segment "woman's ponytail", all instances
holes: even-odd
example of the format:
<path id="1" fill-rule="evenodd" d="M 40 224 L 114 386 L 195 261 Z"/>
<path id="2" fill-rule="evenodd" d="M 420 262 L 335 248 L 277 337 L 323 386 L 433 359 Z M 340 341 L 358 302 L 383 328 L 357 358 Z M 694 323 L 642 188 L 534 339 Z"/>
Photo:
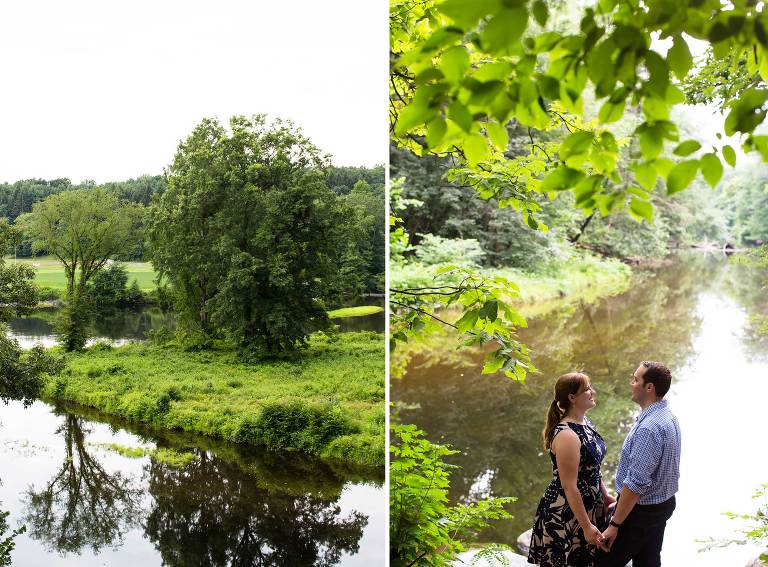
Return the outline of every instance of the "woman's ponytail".
<path id="1" fill-rule="evenodd" d="M 559 423 L 563 416 L 563 413 L 559 407 L 557 400 L 553 400 L 550 405 L 546 418 L 545 426 L 542 433 L 543 437 L 544 448 L 547 450 L 550 448 L 552 440 L 551 436 L 555 426 Z"/>

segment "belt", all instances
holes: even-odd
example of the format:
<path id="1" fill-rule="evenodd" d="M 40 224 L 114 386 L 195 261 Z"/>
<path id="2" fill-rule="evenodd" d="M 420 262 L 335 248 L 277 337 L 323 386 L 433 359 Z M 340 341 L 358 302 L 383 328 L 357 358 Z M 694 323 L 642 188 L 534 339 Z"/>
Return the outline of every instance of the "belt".
<path id="1" fill-rule="evenodd" d="M 652 504 L 645 504 L 647 505 L 638 504 L 634 507 L 644 510 L 649 511 L 653 511 L 659 509 L 663 509 L 670 506 L 675 504 L 675 497 L 674 495 L 667 500 L 660 503 Z"/>

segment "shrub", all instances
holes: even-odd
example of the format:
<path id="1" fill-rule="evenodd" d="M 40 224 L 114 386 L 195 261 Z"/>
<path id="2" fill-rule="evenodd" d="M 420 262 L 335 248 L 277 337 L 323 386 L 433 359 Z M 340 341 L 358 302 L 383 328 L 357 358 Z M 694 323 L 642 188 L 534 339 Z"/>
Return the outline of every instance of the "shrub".
<path id="1" fill-rule="evenodd" d="M 98 272 L 93 278 L 88 287 L 88 294 L 97 310 L 110 307 L 117 307 L 123 300 L 128 279 L 128 275 L 126 270 L 121 264 L 112 264 L 112 265 Z"/>
<path id="2" fill-rule="evenodd" d="M 392 456 L 390 467 L 390 564 L 394 567 L 409 565 L 449 565 L 458 553 L 464 550 L 464 543 L 474 537 L 479 530 L 487 526 L 490 520 L 511 517 L 502 507 L 515 498 L 490 498 L 466 505 L 448 506 L 449 466 L 443 460 L 447 457 L 458 452 L 445 445 L 432 444 L 414 425 L 392 424 L 392 431 L 395 438 L 390 448 Z"/>
<path id="3" fill-rule="evenodd" d="M 54 323 L 54 329 L 59 336 L 59 342 L 68 352 L 84 350 L 89 335 L 88 326 L 91 320 L 93 313 L 93 307 L 88 298 L 75 296 L 69 299 L 62 310 L 57 314 Z"/>
<path id="4" fill-rule="evenodd" d="M 319 406 L 307 405 L 301 402 L 285 403 L 274 403 L 266 404 L 255 421 L 246 419 L 242 422 L 236 435 L 236 441 L 264 445 L 277 449 L 292 449 L 318 454 L 332 439 L 358 431 L 344 416 L 339 408 L 332 406 Z"/>
<path id="5" fill-rule="evenodd" d="M 431 234 L 423 234 L 421 242 L 414 248 L 415 254 L 419 261 L 426 265 L 447 264 L 453 264 L 463 266 L 478 266 L 482 264 L 486 254 L 479 242 L 475 239 L 450 239 Z"/>

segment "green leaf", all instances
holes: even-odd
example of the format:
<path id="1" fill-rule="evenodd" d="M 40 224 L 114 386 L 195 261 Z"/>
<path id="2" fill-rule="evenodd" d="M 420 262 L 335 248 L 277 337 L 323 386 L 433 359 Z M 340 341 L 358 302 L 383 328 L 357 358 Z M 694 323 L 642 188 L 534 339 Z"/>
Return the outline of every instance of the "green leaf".
<path id="1" fill-rule="evenodd" d="M 614 75 L 614 65 L 612 59 L 612 55 L 616 48 L 615 42 L 610 37 L 591 50 L 587 58 L 587 72 L 590 79 L 595 85 L 599 84 L 607 75 Z"/>
<path id="2" fill-rule="evenodd" d="M 643 218 L 649 222 L 651 222 L 653 218 L 653 208 L 652 204 L 646 201 L 641 200 L 633 196 L 631 199 L 629 207 L 631 213 L 633 213 L 638 217 Z"/>
<path id="3" fill-rule="evenodd" d="M 667 178 L 667 193 L 671 195 L 684 190 L 692 182 L 695 177 L 699 167 L 699 160 L 688 160 L 679 163 L 671 170 Z"/>
<path id="4" fill-rule="evenodd" d="M 662 152 L 664 141 L 663 131 L 658 126 L 645 124 L 638 127 L 640 148 L 644 157 L 649 160 L 656 158 Z"/>
<path id="5" fill-rule="evenodd" d="M 650 50 L 645 53 L 645 60 L 650 76 L 647 85 L 650 92 L 661 98 L 666 96 L 668 86 L 670 82 L 669 75 L 669 67 L 663 57 L 654 51 Z"/>
<path id="6" fill-rule="evenodd" d="M 556 191 L 561 191 L 569 189 L 577 184 L 585 175 L 582 171 L 561 166 L 549 172 L 541 184 L 541 189 L 543 192 Z"/>
<path id="7" fill-rule="evenodd" d="M 667 120 L 669 119 L 669 108 L 665 100 L 654 97 L 648 97 L 643 100 L 643 113 L 648 121 Z"/>
<path id="8" fill-rule="evenodd" d="M 560 159 L 565 160 L 574 155 L 582 154 L 588 152 L 594 139 L 594 136 L 592 132 L 584 131 L 578 131 L 568 136 L 562 143 L 559 150 Z"/>
<path id="9" fill-rule="evenodd" d="M 456 46 L 445 51 L 442 55 L 438 66 L 448 80 L 454 83 L 458 83 L 464 76 L 470 65 L 470 58 L 466 49 L 461 46 Z"/>
<path id="10" fill-rule="evenodd" d="M 625 101 L 615 104 L 609 100 L 601 106 L 598 116 L 600 122 L 605 124 L 618 121 L 623 116 L 625 105 Z"/>
<path id="11" fill-rule="evenodd" d="M 468 2 L 465 0 L 448 0 L 438 5 L 439 11 L 451 18 L 459 25 L 467 29 L 475 25 L 479 19 L 496 11 L 500 4 L 500 0 L 475 0 Z"/>
<path id="12" fill-rule="evenodd" d="M 464 140 L 463 148 L 468 164 L 472 167 L 476 165 L 480 162 L 489 159 L 491 156 L 491 152 L 488 144 L 488 140 L 483 136 L 479 134 L 472 134 Z"/>
<path id="13" fill-rule="evenodd" d="M 731 167 L 735 167 L 736 161 L 736 154 L 734 149 L 729 145 L 723 145 L 722 150 L 723 156 L 725 160 Z"/>
<path id="14" fill-rule="evenodd" d="M 481 34 L 481 42 L 486 51 L 490 53 L 500 53 L 512 50 L 520 46 L 520 39 L 527 25 L 528 13 L 524 7 L 517 7 L 513 8 L 505 8 L 498 11 L 494 17 L 490 20 Z"/>
<path id="15" fill-rule="evenodd" d="M 457 100 L 454 100 L 448 108 L 448 117 L 466 132 L 469 133 L 472 127 L 473 121 L 472 116 L 464 105 Z"/>
<path id="16" fill-rule="evenodd" d="M 483 368 L 482 374 L 492 374 L 496 372 L 502 368 L 505 362 L 504 358 L 496 356 L 493 353 L 486 358 Z"/>
<path id="17" fill-rule="evenodd" d="M 495 122 L 488 122 L 486 125 L 486 132 L 489 138 L 498 149 L 505 152 L 509 143 L 509 135 L 505 126 Z"/>
<path id="18" fill-rule="evenodd" d="M 574 189 L 575 204 L 578 208 L 583 205 L 591 199 L 600 188 L 603 178 L 601 175 L 593 175 L 579 182 Z"/>
<path id="19" fill-rule="evenodd" d="M 403 135 L 417 126 L 422 124 L 428 120 L 437 111 L 434 111 L 424 104 L 414 100 L 400 111 L 397 120 L 395 131 L 396 135 Z"/>
<path id="20" fill-rule="evenodd" d="M 693 59 L 687 44 L 683 38 L 679 35 L 674 37 L 673 45 L 668 52 L 667 56 L 667 60 L 670 67 L 680 81 L 684 80 L 693 64 Z"/>
<path id="21" fill-rule="evenodd" d="M 632 168 L 635 174 L 636 179 L 641 186 L 650 191 L 655 187 L 657 176 L 656 168 L 652 164 L 639 162 L 633 165 Z"/>
<path id="22" fill-rule="evenodd" d="M 544 97 L 551 100 L 555 100 L 559 98 L 560 94 L 560 85 L 558 80 L 553 77 L 545 75 L 536 76 L 536 81 L 539 93 Z"/>
<path id="23" fill-rule="evenodd" d="M 752 136 L 750 141 L 757 149 L 761 154 L 763 161 L 768 161 L 768 136 Z"/>
<path id="24" fill-rule="evenodd" d="M 768 90 L 752 88 L 743 92 L 737 101 L 731 104 L 732 109 L 725 121 L 724 128 L 726 136 L 730 136 L 737 132 L 749 133 L 753 131 L 756 126 L 762 122 L 766 115 L 766 111 L 761 108 L 768 98 Z"/>
<path id="25" fill-rule="evenodd" d="M 671 105 L 674 105 L 682 103 L 686 101 L 685 94 L 678 87 L 670 83 L 667 89 L 665 97 L 666 102 Z"/>
<path id="26" fill-rule="evenodd" d="M 436 117 L 427 124 L 427 131 L 426 140 L 428 147 L 433 148 L 437 146 L 443 139 L 447 130 L 447 125 L 444 119 L 440 117 Z"/>
<path id="27" fill-rule="evenodd" d="M 683 157 L 685 157 L 697 151 L 701 148 L 701 144 L 697 141 L 693 140 L 686 140 L 677 146 L 673 151 L 674 154 Z"/>
<path id="28" fill-rule="evenodd" d="M 675 162 L 670 159 L 666 158 L 658 158 L 652 162 L 652 164 L 656 170 L 659 175 L 666 179 L 671 171 L 674 167 L 676 165 Z"/>
<path id="29" fill-rule="evenodd" d="M 474 328 L 476 323 L 479 318 L 479 309 L 474 309 L 464 313 L 464 314 L 456 323 L 458 331 L 463 333 L 468 332 Z"/>
<path id="30" fill-rule="evenodd" d="M 538 24 L 543 27 L 546 25 L 549 16 L 549 12 L 546 3 L 542 0 L 537 0 L 533 6 L 533 15 Z"/>
<path id="31" fill-rule="evenodd" d="M 723 174 L 723 167 L 718 157 L 713 153 L 706 153 L 700 159 L 701 173 L 709 185 L 714 189 L 720 180 Z"/>
<path id="32" fill-rule="evenodd" d="M 480 310 L 478 315 L 482 318 L 492 322 L 496 320 L 498 316 L 498 304 L 497 300 L 493 299 L 486 302 Z"/>

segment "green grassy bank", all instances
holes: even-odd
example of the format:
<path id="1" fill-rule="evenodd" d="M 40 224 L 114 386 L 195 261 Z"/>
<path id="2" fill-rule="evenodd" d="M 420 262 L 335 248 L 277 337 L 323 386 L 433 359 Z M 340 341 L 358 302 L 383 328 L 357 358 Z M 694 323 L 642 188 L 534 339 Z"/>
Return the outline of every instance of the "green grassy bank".
<path id="1" fill-rule="evenodd" d="M 49 401 L 71 401 L 135 422 L 162 428 L 200 433 L 236 442 L 263 446 L 278 450 L 296 450 L 323 457 L 363 465 L 384 466 L 384 339 L 380 333 L 341 333 L 333 340 L 319 333 L 311 336 L 309 348 L 299 360 L 245 364 L 230 350 L 186 352 L 176 347 L 135 344 L 113 348 L 97 345 L 81 353 L 67 355 L 67 367 L 59 376 L 47 378 L 42 397 Z"/>
<path id="2" fill-rule="evenodd" d="M 14 260 L 12 256 L 6 258 L 6 262 L 32 265 L 35 270 L 35 283 L 42 288 L 48 288 L 58 291 L 66 291 L 66 279 L 64 269 L 60 261 L 52 256 L 44 256 L 33 258 L 22 258 Z M 122 262 L 121 264 L 125 267 L 128 275 L 129 285 L 134 279 L 138 281 L 139 287 L 142 291 L 149 291 L 155 289 L 154 279 L 156 275 L 150 262 Z"/>
<path id="3" fill-rule="evenodd" d="M 379 313 L 383 311 L 383 308 L 378 306 L 357 306 L 355 307 L 348 307 L 334 310 L 327 312 L 330 319 L 338 318 L 355 317 L 366 316 Z"/>
<path id="4" fill-rule="evenodd" d="M 578 254 L 558 262 L 552 262 L 538 271 L 528 271 L 512 268 L 476 268 L 477 273 L 488 277 L 502 276 L 519 285 L 519 297 L 514 302 L 525 317 L 533 317 L 561 307 L 569 303 L 584 301 L 591 302 L 603 297 L 625 292 L 629 287 L 632 274 L 631 268 L 618 260 L 601 258 L 588 254 Z M 428 266 L 418 263 L 409 263 L 391 268 L 391 284 L 393 288 L 420 287 L 434 285 L 434 275 L 440 266 Z"/>

